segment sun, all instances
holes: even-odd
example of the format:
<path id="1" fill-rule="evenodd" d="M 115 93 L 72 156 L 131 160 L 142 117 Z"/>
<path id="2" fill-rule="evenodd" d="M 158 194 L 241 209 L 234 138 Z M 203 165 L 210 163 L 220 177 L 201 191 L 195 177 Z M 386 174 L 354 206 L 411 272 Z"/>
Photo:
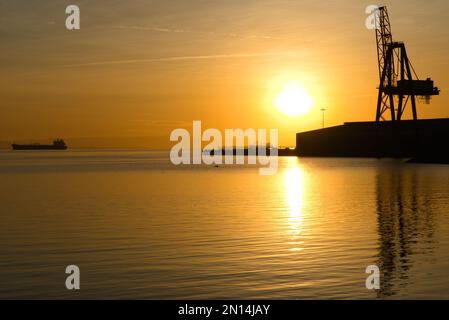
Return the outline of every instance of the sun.
<path id="1" fill-rule="evenodd" d="M 276 96 L 274 100 L 274 104 L 278 110 L 286 115 L 291 116 L 299 116 L 308 113 L 314 104 L 314 100 L 305 89 L 301 85 L 297 84 L 288 84 L 283 87 L 281 92 Z"/>

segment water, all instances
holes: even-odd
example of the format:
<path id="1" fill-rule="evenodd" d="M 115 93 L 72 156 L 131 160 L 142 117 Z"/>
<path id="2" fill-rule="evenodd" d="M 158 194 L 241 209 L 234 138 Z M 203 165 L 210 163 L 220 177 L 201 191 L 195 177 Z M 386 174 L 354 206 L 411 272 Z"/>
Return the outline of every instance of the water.
<path id="1" fill-rule="evenodd" d="M 164 152 L 122 151 L 14 152 L 3 150 L 0 154 L 0 298 L 142 298 L 146 299 L 261 298 L 292 299 L 449 298 L 449 167 L 434 165 L 408 165 L 395 160 L 355 159 L 314 159 L 280 158 L 278 174 L 262 177 L 254 166 L 188 167 L 173 167 Z M 65 266 L 77 264 L 81 270 L 81 290 L 76 292 L 65 290 Z M 365 268 L 373 263 L 381 268 L 381 290 L 367 291 Z"/>

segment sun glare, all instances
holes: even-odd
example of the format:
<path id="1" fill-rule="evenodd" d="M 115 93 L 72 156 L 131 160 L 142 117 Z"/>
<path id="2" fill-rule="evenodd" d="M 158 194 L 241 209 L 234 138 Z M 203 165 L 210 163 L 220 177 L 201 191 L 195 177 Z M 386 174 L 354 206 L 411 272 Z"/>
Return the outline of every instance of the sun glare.
<path id="1" fill-rule="evenodd" d="M 289 116 L 298 116 L 303 115 L 310 111 L 314 104 L 314 100 L 302 86 L 297 84 L 290 84 L 285 86 L 281 92 L 275 97 L 274 102 L 275 105 L 279 111 Z"/>

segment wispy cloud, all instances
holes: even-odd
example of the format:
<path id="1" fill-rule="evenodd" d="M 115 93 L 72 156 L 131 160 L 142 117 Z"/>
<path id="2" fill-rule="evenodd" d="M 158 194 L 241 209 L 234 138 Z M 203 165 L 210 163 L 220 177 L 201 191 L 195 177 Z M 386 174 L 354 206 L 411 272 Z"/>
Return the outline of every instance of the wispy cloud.
<path id="1" fill-rule="evenodd" d="M 149 27 L 133 25 L 121 25 L 119 26 L 109 26 L 104 28 L 118 29 L 131 30 L 151 31 L 157 32 L 176 33 L 186 33 L 190 32 L 183 29 L 176 29 L 157 27 Z"/>
<path id="2" fill-rule="evenodd" d="M 104 61 L 98 61 L 82 63 L 66 65 L 63 67 L 86 67 L 93 66 L 112 65 L 129 64 L 144 63 L 167 62 L 185 61 L 192 60 L 222 59 L 248 58 L 269 56 L 273 56 L 292 55 L 297 53 L 295 52 L 257 52 L 255 53 L 246 53 L 226 54 L 206 55 L 184 56 L 162 57 L 158 58 L 138 59 L 126 60 Z"/>
<path id="3" fill-rule="evenodd" d="M 122 25 L 118 26 L 112 26 L 107 28 L 130 30 L 134 30 L 147 31 L 169 33 L 184 33 L 206 35 L 219 36 L 235 38 L 246 39 L 267 39 L 265 40 L 279 39 L 271 36 L 263 35 L 250 35 L 231 33 L 224 32 L 206 31 L 191 30 L 180 28 L 174 28 L 156 27 L 152 26 L 150 27 L 146 26 L 130 25 Z"/>

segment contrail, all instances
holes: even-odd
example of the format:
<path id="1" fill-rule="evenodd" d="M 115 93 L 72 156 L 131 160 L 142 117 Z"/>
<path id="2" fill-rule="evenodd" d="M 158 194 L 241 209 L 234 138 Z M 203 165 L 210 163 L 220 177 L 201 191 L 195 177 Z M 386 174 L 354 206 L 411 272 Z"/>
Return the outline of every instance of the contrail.
<path id="1" fill-rule="evenodd" d="M 264 35 L 247 35 L 232 33 L 227 33 L 211 31 L 202 31 L 183 29 L 179 29 L 159 27 L 133 26 L 135 25 L 129 26 L 113 26 L 108 28 L 118 29 L 148 31 L 168 33 L 183 33 L 192 34 L 207 35 L 228 37 L 246 39 L 260 39 L 271 40 L 280 39 L 275 37 Z"/>
<path id="2" fill-rule="evenodd" d="M 174 33 L 186 33 L 190 32 L 183 29 L 174 29 L 158 27 L 154 27 L 136 26 L 111 26 L 113 27 L 108 27 L 106 28 L 119 29 L 123 29 L 128 30 L 128 29 L 132 30 L 151 31 L 159 32 Z M 107 27 L 102 27 L 105 28 Z"/>
<path id="3" fill-rule="evenodd" d="M 141 63 L 164 62 L 182 61 L 193 60 L 220 59 L 247 58 L 255 57 L 272 56 L 289 55 L 297 53 L 295 52 L 262 52 L 258 53 L 252 53 L 226 54 L 208 55 L 186 56 L 163 57 L 161 58 L 137 59 L 129 60 L 101 61 L 84 63 L 66 65 L 63 67 L 80 67 L 97 66 L 106 65 L 129 64 Z"/>

